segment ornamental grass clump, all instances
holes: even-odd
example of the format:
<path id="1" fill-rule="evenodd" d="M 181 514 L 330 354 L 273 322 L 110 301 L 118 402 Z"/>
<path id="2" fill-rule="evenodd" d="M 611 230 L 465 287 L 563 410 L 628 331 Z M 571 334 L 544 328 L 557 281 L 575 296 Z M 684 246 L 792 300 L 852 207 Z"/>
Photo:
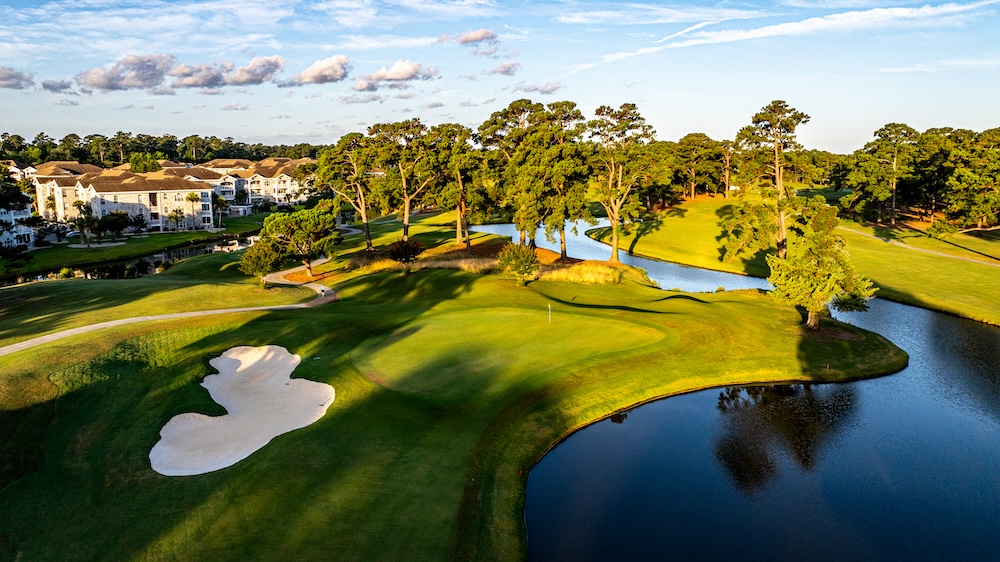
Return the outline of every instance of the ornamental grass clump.
<path id="1" fill-rule="evenodd" d="M 536 278 L 540 265 L 538 258 L 534 250 L 530 247 L 512 244 L 507 244 L 501 250 L 498 255 L 498 265 L 501 270 L 514 275 L 518 286 L 524 286 L 527 282 Z"/>

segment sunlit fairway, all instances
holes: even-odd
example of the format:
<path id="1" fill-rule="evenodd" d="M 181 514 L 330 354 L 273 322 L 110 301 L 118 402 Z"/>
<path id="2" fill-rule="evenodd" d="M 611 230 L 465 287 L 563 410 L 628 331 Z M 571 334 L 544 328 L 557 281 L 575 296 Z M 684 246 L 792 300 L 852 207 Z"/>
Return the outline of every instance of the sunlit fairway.
<path id="1" fill-rule="evenodd" d="M 1000 300 L 997 296 L 1000 278 L 1000 238 L 994 233 L 985 233 L 979 236 L 958 235 L 946 240 L 938 240 L 911 229 L 863 226 L 849 221 L 842 221 L 842 228 L 837 231 L 847 242 L 848 251 L 858 272 L 872 279 L 881 289 L 878 296 L 1000 325 Z M 737 200 L 717 197 L 684 203 L 661 215 L 659 220 L 650 220 L 638 224 L 623 238 L 622 248 L 639 255 L 681 264 L 764 277 L 769 274 L 763 254 L 739 257 L 729 262 L 720 261 L 725 233 L 720 222 L 730 214 Z M 607 240 L 607 229 L 597 229 L 589 233 L 598 240 Z"/>
<path id="2" fill-rule="evenodd" d="M 0 347 L 49 333 L 121 318 L 202 310 L 302 303 L 316 296 L 310 289 L 290 287 L 276 287 L 263 290 L 255 279 L 248 278 L 238 270 L 239 255 L 235 253 L 221 253 L 185 260 L 163 273 L 132 280 L 60 280 L 14 286 L 0 289 Z"/>
<path id="3" fill-rule="evenodd" d="M 714 386 L 771 381 L 834 380 L 892 372 L 904 366 L 907 356 L 880 336 L 831 322 L 819 333 L 803 333 L 799 314 L 754 291 L 685 295 L 638 285 L 592 286 L 536 281 L 521 289 L 507 277 L 426 268 L 408 276 L 392 273 L 328 276 L 343 300 L 314 309 L 242 314 L 130 325 L 0 358 L 0 553 L 21 560 L 56 559 L 366 560 L 517 559 L 524 557 L 522 514 L 525 483 L 533 463 L 560 438 L 584 424 L 663 395 Z M 233 467 L 200 476 L 164 478 L 151 470 L 147 456 L 165 422 L 180 412 L 223 413 L 198 383 L 212 371 L 208 360 L 233 346 L 278 344 L 303 358 L 293 376 L 334 385 L 338 397 L 324 418 L 309 427 L 283 435 Z M 435 226 L 426 224 L 420 235 L 433 240 Z M 342 259 L 327 269 L 341 272 Z"/>

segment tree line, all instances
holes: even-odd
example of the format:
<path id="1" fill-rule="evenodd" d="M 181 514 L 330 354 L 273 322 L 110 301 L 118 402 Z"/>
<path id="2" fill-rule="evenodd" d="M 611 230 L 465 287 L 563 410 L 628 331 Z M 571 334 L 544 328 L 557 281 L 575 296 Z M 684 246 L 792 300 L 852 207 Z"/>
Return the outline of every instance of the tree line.
<path id="1" fill-rule="evenodd" d="M 292 145 L 276 145 L 252 144 L 236 141 L 230 137 L 222 139 L 215 136 L 192 135 L 181 138 L 168 134 L 158 136 L 120 131 L 111 136 L 92 134 L 81 136 L 72 132 L 58 141 L 43 132 L 38 133 L 30 142 L 20 135 L 6 132 L 0 134 L 0 159 L 7 159 L 34 165 L 50 161 L 74 161 L 105 167 L 110 167 L 139 160 L 167 160 L 200 163 L 215 159 L 244 159 L 256 161 L 269 157 L 285 157 L 292 158 L 315 157 L 322 146 L 303 143 Z"/>

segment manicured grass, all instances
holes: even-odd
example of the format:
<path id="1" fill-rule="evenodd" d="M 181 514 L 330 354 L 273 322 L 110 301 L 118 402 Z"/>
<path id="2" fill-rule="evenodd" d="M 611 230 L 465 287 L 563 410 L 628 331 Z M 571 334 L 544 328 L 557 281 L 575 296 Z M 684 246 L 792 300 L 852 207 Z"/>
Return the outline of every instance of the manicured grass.
<path id="1" fill-rule="evenodd" d="M 848 243 L 848 250 L 858 271 L 873 280 L 880 288 L 879 296 L 897 301 L 938 310 L 1000 326 L 1000 300 L 996 296 L 1000 283 L 1000 267 L 988 265 L 1000 263 L 1000 240 L 988 233 L 976 236 L 960 235 L 945 241 L 936 240 L 913 229 L 866 226 L 844 220 L 839 232 Z M 688 202 L 664 214 L 662 218 L 638 224 L 622 241 L 622 248 L 640 255 L 671 262 L 764 277 L 769 274 L 763 254 L 748 259 L 744 257 L 728 262 L 719 261 L 724 233 L 720 224 L 736 201 L 716 198 Z M 596 239 L 608 241 L 607 229 L 597 229 L 587 233 Z M 898 242 L 904 247 L 858 233 L 863 232 Z M 936 255 L 915 249 L 928 250 L 948 255 Z"/>
<path id="2" fill-rule="evenodd" d="M 352 277 L 335 287 L 343 300 L 318 308 L 131 325 L 0 358 L 0 409 L 8 413 L 0 429 L 3 446 L 34 463 L 0 481 L 0 552 L 19 559 L 89 559 L 504 560 L 524 558 L 523 501 L 528 471 L 547 449 L 575 428 L 640 402 L 691 389 L 748 382 L 833 380 L 891 372 L 905 365 L 906 355 L 880 336 L 831 322 L 820 333 L 803 333 L 799 314 L 754 291 L 691 296 L 635 285 L 589 286 L 537 281 L 518 289 L 511 279 L 429 268 L 406 276 L 386 273 Z M 165 422 L 180 412 L 224 413 L 198 384 L 210 372 L 209 359 L 235 345 L 281 344 L 304 359 L 293 375 L 334 385 L 338 397 L 325 417 L 314 425 L 278 438 L 234 467 L 195 477 L 163 477 L 151 471 L 147 456 Z"/>
<path id="3" fill-rule="evenodd" d="M 220 239 L 259 230 L 266 214 L 262 213 L 243 217 L 231 217 L 224 220 L 225 231 L 212 233 L 201 230 L 161 233 L 151 233 L 144 237 L 125 237 L 125 245 L 104 247 L 80 248 L 69 248 L 67 244 L 54 244 L 50 247 L 34 250 L 28 253 L 30 258 L 23 267 L 10 271 L 5 271 L 5 275 L 12 274 L 43 274 L 59 270 L 64 267 L 79 268 L 110 261 L 121 260 L 140 257 L 170 248 L 203 242 L 213 239 Z M 75 244 L 81 243 L 78 237 L 72 237 L 69 242 Z"/>
<path id="4" fill-rule="evenodd" d="M 722 221 L 730 216 L 738 203 L 735 198 L 725 199 L 720 196 L 709 199 L 700 199 L 696 204 L 686 203 L 649 217 L 645 221 L 636 224 L 621 238 L 620 249 L 636 255 L 708 269 L 755 276 L 766 277 L 769 273 L 764 256 L 741 256 L 727 262 L 721 261 L 723 243 L 726 233 L 721 225 Z M 610 227 L 589 230 L 588 235 L 600 241 L 610 242 Z"/>
<path id="5" fill-rule="evenodd" d="M 257 281 L 241 273 L 238 268 L 240 253 L 220 253 L 195 257 L 180 261 L 164 273 L 131 280 L 89 280 L 77 279 L 50 281 L 0 288 L 0 347 L 49 333 L 115 319 L 200 310 L 301 303 L 316 296 L 310 289 L 291 287 L 274 287 L 262 289 Z"/>

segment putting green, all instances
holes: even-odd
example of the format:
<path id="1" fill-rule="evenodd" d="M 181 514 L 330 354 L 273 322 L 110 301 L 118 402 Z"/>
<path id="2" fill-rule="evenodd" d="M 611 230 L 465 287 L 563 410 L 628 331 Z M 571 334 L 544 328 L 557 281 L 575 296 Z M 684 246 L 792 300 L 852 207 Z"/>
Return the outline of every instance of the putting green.
<path id="1" fill-rule="evenodd" d="M 550 323 L 548 311 L 498 307 L 465 312 L 446 313 L 422 319 L 385 336 L 369 339 L 352 354 L 353 363 L 369 379 L 385 387 L 405 393 L 427 396 L 437 400 L 460 400 L 488 398 L 514 390 L 518 395 L 529 389 L 542 386 L 565 373 L 564 367 L 604 354 L 640 347 L 658 342 L 669 336 L 674 344 L 679 338 L 675 331 L 603 317 L 584 316 L 559 310 L 553 311 Z"/>

